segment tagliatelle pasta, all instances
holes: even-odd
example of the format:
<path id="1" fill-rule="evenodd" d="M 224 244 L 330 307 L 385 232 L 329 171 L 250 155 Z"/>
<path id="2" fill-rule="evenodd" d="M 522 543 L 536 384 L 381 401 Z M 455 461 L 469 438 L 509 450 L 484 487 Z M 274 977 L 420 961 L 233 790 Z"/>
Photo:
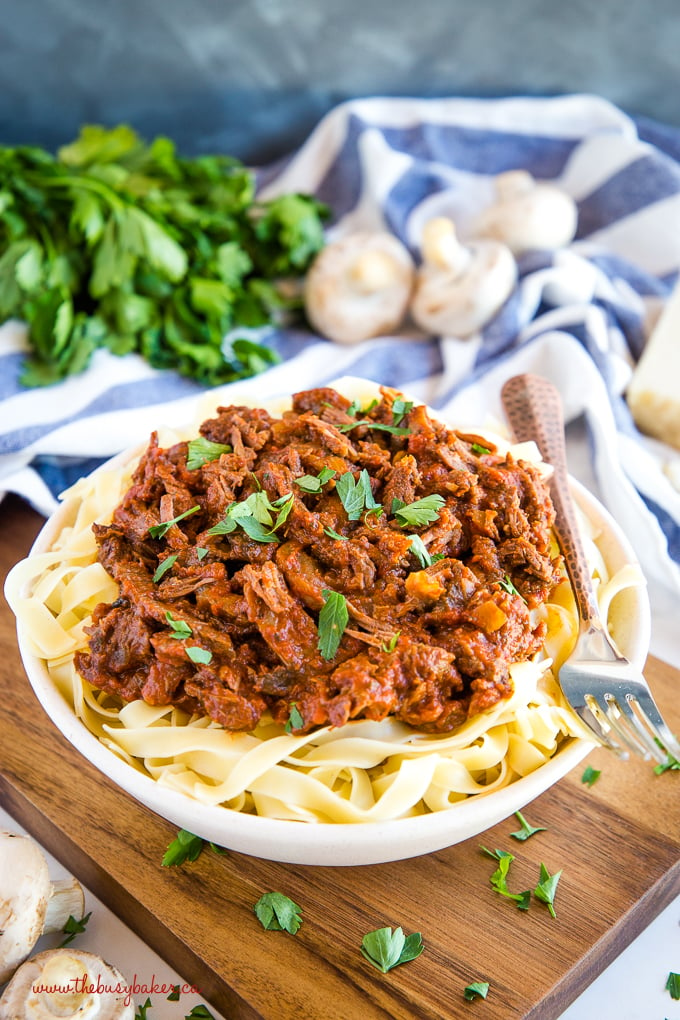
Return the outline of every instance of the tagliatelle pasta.
<path id="1" fill-rule="evenodd" d="M 99 563 L 92 523 L 105 523 L 128 486 L 136 458 L 121 457 L 75 485 L 65 495 L 68 520 L 49 550 L 31 556 L 13 568 L 6 587 L 8 600 L 19 621 L 24 647 L 43 660 L 56 686 L 85 726 L 115 753 L 160 784 L 204 803 L 273 818 L 311 822 L 356 823 L 386 820 L 445 810 L 465 799 L 491 793 L 542 767 L 568 738 L 588 738 L 580 722 L 565 703 L 552 672 L 569 654 L 579 627 L 572 593 L 566 578 L 554 590 L 549 600 L 532 612 L 548 626 L 543 649 L 534 659 L 511 666 L 512 694 L 447 734 L 423 733 L 394 718 L 352 720 L 340 727 L 325 726 L 304 734 L 287 733 L 265 713 L 251 732 L 230 732 L 205 717 L 191 716 L 177 707 L 150 705 L 138 700 L 125 704 L 88 684 L 74 669 L 73 656 L 87 645 L 86 628 L 96 604 L 115 600 L 118 586 Z M 617 593 L 641 580 L 635 567 L 625 568 L 611 578 L 585 517 L 584 537 L 605 615 Z M 531 448 L 525 446 L 514 454 L 531 457 Z M 173 432 L 170 442 L 184 438 Z"/>

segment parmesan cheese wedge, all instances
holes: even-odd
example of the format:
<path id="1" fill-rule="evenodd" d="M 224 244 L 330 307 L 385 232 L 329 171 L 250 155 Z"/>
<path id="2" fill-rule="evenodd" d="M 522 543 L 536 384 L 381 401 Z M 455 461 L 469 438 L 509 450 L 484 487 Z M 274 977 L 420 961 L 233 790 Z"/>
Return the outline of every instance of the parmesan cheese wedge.
<path id="1" fill-rule="evenodd" d="M 636 423 L 641 430 L 680 449 L 680 283 L 677 284 L 647 341 L 643 354 L 634 371 L 627 393 L 629 407 Z"/>

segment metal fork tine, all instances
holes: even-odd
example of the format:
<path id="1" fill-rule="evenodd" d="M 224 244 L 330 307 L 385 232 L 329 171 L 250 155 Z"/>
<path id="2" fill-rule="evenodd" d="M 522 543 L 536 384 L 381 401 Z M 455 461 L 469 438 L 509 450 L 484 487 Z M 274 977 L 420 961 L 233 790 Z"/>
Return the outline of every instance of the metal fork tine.
<path id="1" fill-rule="evenodd" d="M 637 735 L 627 723 L 620 711 L 616 701 L 606 694 L 597 697 L 591 693 L 586 695 L 586 699 L 609 737 L 610 741 L 618 741 L 635 754 L 649 759 L 649 752 L 644 744 L 638 739 Z"/>
<path id="2" fill-rule="evenodd" d="M 650 730 L 657 752 L 662 751 L 658 758 L 661 764 L 665 763 L 667 754 L 680 761 L 680 743 L 667 726 L 652 696 L 645 691 L 641 691 L 635 696 L 629 696 L 628 700 L 631 702 L 631 709 L 635 708 L 640 714 L 641 719 Z"/>
<path id="3" fill-rule="evenodd" d="M 577 713 L 585 724 L 592 730 L 598 741 L 609 750 L 613 751 L 619 758 L 625 759 L 629 758 L 629 752 L 612 738 L 612 727 L 604 710 L 592 695 L 587 695 L 585 699 L 587 703 L 583 706 L 576 709 Z"/>
<path id="4" fill-rule="evenodd" d="M 655 742 L 649 730 L 645 727 L 633 708 L 630 698 L 627 696 L 619 700 L 612 695 L 605 695 L 609 708 L 609 716 L 615 715 L 621 726 L 633 731 L 641 752 L 646 759 L 653 758 L 658 761 L 665 760 L 665 754 Z"/>

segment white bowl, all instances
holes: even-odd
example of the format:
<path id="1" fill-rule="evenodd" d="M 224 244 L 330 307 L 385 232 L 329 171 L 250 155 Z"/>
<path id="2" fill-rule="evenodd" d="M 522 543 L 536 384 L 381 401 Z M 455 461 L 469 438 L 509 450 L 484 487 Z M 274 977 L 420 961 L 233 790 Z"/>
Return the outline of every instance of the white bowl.
<path id="1" fill-rule="evenodd" d="M 295 864 L 345 866 L 374 864 L 413 857 L 445 848 L 478 834 L 512 815 L 553 785 L 582 760 L 594 745 L 582 740 L 568 739 L 549 761 L 530 774 L 497 791 L 468 798 L 441 812 L 389 821 L 361 823 L 308 823 L 264 818 L 198 802 L 181 793 L 159 786 L 153 779 L 142 774 L 101 743 L 76 716 L 51 679 L 43 660 L 31 653 L 19 630 L 18 640 L 24 667 L 38 700 L 61 733 L 89 761 L 129 795 L 174 824 L 225 848 L 266 859 Z M 610 620 L 622 651 L 640 668 L 645 664 L 650 638 L 650 612 L 646 589 L 642 584 L 622 590 L 611 605 Z M 616 523 L 598 501 L 577 482 L 572 482 L 573 495 L 599 534 L 598 544 L 611 574 L 628 563 L 636 563 L 634 553 Z M 53 514 L 38 536 L 30 555 L 47 550 L 68 521 L 69 508 L 67 503 Z"/>

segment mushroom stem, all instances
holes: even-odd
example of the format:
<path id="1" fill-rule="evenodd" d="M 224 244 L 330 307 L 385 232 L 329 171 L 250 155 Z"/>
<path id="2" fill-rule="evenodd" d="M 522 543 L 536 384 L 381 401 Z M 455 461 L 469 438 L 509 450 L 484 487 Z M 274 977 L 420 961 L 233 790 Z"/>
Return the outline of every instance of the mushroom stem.
<path id="1" fill-rule="evenodd" d="M 450 219 L 443 217 L 437 217 L 424 224 L 421 247 L 424 262 L 435 267 L 458 275 L 464 272 L 470 263 L 471 257 L 470 251 L 460 243 L 457 237 L 454 223 Z"/>
<path id="2" fill-rule="evenodd" d="M 398 271 L 394 261 L 389 255 L 380 251 L 372 250 L 365 252 L 358 256 L 350 270 L 351 277 L 356 289 L 365 294 L 375 293 L 393 284 L 398 275 Z"/>
<path id="3" fill-rule="evenodd" d="M 82 888 L 75 878 L 70 878 L 51 882 L 51 889 L 43 925 L 43 934 L 61 931 L 68 920 L 71 916 L 77 919 L 83 918 L 84 912 L 84 896 Z"/>

